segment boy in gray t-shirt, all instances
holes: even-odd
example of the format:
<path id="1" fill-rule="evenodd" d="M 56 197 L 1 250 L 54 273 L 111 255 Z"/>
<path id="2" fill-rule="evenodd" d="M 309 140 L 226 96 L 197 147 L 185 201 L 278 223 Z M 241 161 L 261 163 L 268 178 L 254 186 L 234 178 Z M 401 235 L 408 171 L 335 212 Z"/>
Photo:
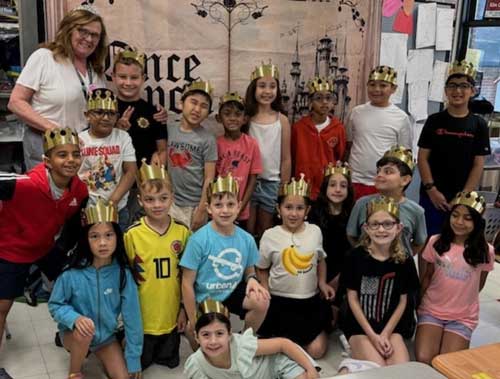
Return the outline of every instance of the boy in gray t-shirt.
<path id="1" fill-rule="evenodd" d="M 197 81 L 188 86 L 181 99 L 182 118 L 179 124 L 168 127 L 168 172 L 172 181 L 174 192 L 174 203 L 171 208 L 170 213 L 172 217 L 188 225 L 193 231 L 198 229 L 207 222 L 207 213 L 206 209 L 208 184 L 212 181 L 215 175 L 215 166 L 217 158 L 216 138 L 202 127 L 201 123 L 208 117 L 212 104 L 211 94 L 212 89 L 209 82 Z"/>
<path id="2" fill-rule="evenodd" d="M 398 146 L 396 146 L 387 151 L 381 159 L 376 164 L 377 170 L 377 174 L 375 178 L 375 186 L 379 194 L 391 197 L 399 203 L 401 223 L 403 224 L 403 229 L 401 239 L 406 251 L 409 256 L 418 254 L 426 242 L 427 236 L 424 212 L 423 208 L 415 202 L 405 197 L 404 191 L 411 182 L 414 165 L 412 158 L 411 150 Z M 361 235 L 362 227 L 365 222 L 366 216 L 366 206 L 372 198 L 379 195 L 370 195 L 360 198 L 355 204 L 350 215 L 346 230 L 349 241 L 354 245 L 357 243 Z"/>

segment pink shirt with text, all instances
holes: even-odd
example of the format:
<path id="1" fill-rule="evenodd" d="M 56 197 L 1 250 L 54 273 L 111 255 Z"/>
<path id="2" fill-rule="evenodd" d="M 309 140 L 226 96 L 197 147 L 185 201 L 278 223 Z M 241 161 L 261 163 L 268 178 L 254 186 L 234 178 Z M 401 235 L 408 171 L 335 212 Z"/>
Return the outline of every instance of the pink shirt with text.
<path id="1" fill-rule="evenodd" d="M 238 181 L 239 187 L 239 199 L 242 200 L 248 181 L 249 175 L 254 174 L 258 174 L 262 172 L 262 165 L 259 147 L 255 139 L 247 134 L 242 134 L 240 138 L 236 140 L 232 140 L 228 139 L 223 136 L 217 138 L 217 145 L 218 159 L 216 165 L 216 169 L 217 175 L 227 175 L 230 171 L 234 178 Z M 239 220 L 246 220 L 249 216 L 249 205 L 240 213 Z"/>
<path id="2" fill-rule="evenodd" d="M 418 311 L 421 314 L 429 314 L 441 320 L 452 320 L 460 322 L 473 330 L 477 326 L 479 314 L 479 290 L 481 273 L 484 271 L 488 272 L 493 270 L 495 257 L 493 247 L 489 244 L 489 263 L 480 264 L 475 267 L 468 264 L 463 257 L 464 246 L 451 243 L 450 250 L 439 256 L 433 246 L 439 235 L 434 235 L 430 239 L 422 253 L 423 260 L 434 264 L 434 272 L 428 288 L 425 293 Z"/>

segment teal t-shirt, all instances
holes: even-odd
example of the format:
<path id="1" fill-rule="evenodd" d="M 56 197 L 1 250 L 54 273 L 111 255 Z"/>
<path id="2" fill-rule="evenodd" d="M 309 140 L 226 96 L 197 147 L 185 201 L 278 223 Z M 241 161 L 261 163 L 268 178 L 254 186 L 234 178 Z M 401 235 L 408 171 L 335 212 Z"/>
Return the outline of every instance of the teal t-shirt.
<path id="1" fill-rule="evenodd" d="M 197 272 L 194 289 L 197 303 L 209 298 L 224 302 L 243 279 L 245 270 L 256 264 L 259 258 L 259 253 L 254 238 L 242 229 L 236 226 L 232 235 L 228 236 L 220 234 L 214 230 L 211 222 L 201 228 L 190 237 L 180 262 L 180 266 Z"/>

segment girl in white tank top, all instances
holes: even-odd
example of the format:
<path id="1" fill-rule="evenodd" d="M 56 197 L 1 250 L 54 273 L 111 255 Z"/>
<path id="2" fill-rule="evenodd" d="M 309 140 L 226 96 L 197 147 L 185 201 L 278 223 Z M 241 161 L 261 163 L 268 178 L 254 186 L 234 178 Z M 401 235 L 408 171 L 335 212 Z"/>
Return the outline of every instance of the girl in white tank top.
<path id="1" fill-rule="evenodd" d="M 247 230 L 259 238 L 265 230 L 273 226 L 273 218 L 276 208 L 279 187 L 280 183 L 289 181 L 291 173 L 291 164 L 290 143 L 291 129 L 287 118 L 282 113 L 282 101 L 279 86 L 279 75 L 277 66 L 270 64 L 263 64 L 252 73 L 251 82 L 247 89 L 246 96 L 246 111 L 249 118 L 248 134 L 256 139 L 260 149 L 263 167 L 263 171 L 258 177 L 256 187 L 251 200 L 250 216 L 247 225 Z"/>

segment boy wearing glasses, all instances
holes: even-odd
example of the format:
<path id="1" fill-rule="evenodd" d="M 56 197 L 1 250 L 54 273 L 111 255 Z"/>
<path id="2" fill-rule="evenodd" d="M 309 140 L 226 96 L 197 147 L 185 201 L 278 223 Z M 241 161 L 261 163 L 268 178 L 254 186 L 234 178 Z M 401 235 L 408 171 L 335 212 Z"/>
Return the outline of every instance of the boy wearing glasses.
<path id="1" fill-rule="evenodd" d="M 291 148 L 294 171 L 294 176 L 298 178 L 302 172 L 311 182 L 311 200 L 317 200 L 323 178 L 323 172 L 328 163 L 343 159 L 345 153 L 346 143 L 345 129 L 341 121 L 331 114 L 335 104 L 335 99 L 333 82 L 324 78 L 316 77 L 308 82 L 310 109 L 310 114 L 297 121 L 292 127 Z"/>
<path id="2" fill-rule="evenodd" d="M 447 109 L 429 116 L 423 128 L 419 141 L 418 166 L 422 182 L 420 193 L 420 203 L 425 210 L 428 235 L 438 234 L 445 216 L 450 208 L 449 202 L 459 191 L 471 191 L 476 189 L 483 171 L 485 156 L 490 154 L 489 134 L 486 122 L 481 117 L 471 114 L 468 107 L 469 100 L 475 93 L 474 87 L 476 70 L 471 63 L 464 61 L 456 61 L 450 68 L 444 89 L 448 103 Z"/>
<path id="3" fill-rule="evenodd" d="M 95 202 L 99 198 L 103 198 L 112 202 L 117 207 L 120 227 L 124 230 L 128 227 L 129 216 L 126 206 L 130 188 L 134 182 L 137 169 L 135 151 L 128 133 L 115 127 L 118 119 L 118 108 L 116 98 L 112 91 L 105 88 L 99 88 L 90 93 L 85 114 L 90 127 L 79 134 L 82 159 L 82 163 L 79 173 L 80 178 L 87 184 L 91 202 Z"/>

